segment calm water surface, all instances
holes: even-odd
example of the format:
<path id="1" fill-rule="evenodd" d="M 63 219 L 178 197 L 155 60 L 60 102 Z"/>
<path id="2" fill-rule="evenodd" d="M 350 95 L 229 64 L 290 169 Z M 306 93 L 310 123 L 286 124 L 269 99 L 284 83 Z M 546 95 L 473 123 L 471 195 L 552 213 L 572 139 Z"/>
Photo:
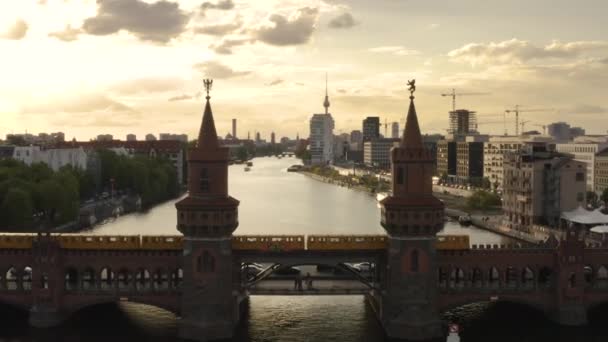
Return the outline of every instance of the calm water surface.
<path id="1" fill-rule="evenodd" d="M 315 181 L 303 175 L 286 172 L 286 168 L 297 161 L 292 158 L 257 158 L 251 172 L 244 172 L 242 165 L 230 166 L 230 194 L 241 201 L 239 209 L 240 224 L 236 234 L 372 234 L 383 233 L 379 223 L 379 211 L 375 198 L 367 194 Z M 301 297 L 259 296 L 250 298 L 247 314 L 232 341 L 272 342 L 277 341 L 335 341 L 374 342 L 385 341 L 384 333 L 362 296 Z M 3 307 L 0 313 L 0 341 L 98 341 L 102 342 L 135 341 L 176 341 L 177 321 L 172 314 L 154 307 L 128 303 L 113 305 L 100 305 L 79 311 L 61 327 L 50 330 L 33 330 L 28 327 L 25 314 Z M 589 341 L 608 342 L 606 309 L 594 316 L 594 326 L 582 329 L 568 329 L 555 326 L 547 321 L 542 314 L 521 306 L 503 305 L 486 308 L 480 304 L 461 308 L 445 315 L 447 319 L 464 324 L 463 341 L 497 341 L 514 342 L 531 341 L 556 342 Z M 106 224 L 98 226 L 89 233 L 98 234 L 177 234 L 174 200 L 158 206 L 144 214 L 124 216 Z M 469 234 L 473 243 L 508 243 L 508 239 L 473 228 L 464 228 L 448 222 L 442 234 Z"/>

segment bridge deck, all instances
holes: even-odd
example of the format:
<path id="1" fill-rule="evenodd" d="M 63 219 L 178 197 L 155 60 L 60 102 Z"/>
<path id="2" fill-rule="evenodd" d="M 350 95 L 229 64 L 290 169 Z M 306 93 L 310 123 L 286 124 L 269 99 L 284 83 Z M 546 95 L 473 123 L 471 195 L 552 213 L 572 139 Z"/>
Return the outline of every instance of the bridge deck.
<path id="1" fill-rule="evenodd" d="M 314 280 L 312 289 L 308 289 L 303 283 L 303 290 L 296 290 L 294 287 L 294 280 L 267 280 L 259 283 L 249 289 L 250 295 L 292 295 L 296 296 L 309 295 L 362 295 L 370 292 L 370 288 L 358 281 L 354 280 Z"/>

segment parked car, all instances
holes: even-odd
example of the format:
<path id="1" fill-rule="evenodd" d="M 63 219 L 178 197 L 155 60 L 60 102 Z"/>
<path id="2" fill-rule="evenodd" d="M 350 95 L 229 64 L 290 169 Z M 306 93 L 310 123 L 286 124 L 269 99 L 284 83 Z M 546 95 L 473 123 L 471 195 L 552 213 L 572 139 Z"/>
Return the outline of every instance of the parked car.
<path id="1" fill-rule="evenodd" d="M 274 274 L 281 275 L 296 275 L 301 273 L 301 270 L 297 267 L 292 267 L 286 266 L 284 267 L 279 267 L 276 271 L 275 269 Z"/>
<path id="2" fill-rule="evenodd" d="M 262 265 L 256 264 L 247 264 L 242 267 L 242 270 L 248 280 L 255 278 L 255 276 L 264 271 L 264 268 L 260 266 Z"/>
<path id="3" fill-rule="evenodd" d="M 361 262 L 363 263 L 359 263 L 352 265 L 353 268 L 359 272 L 364 273 L 370 273 L 373 271 L 374 267 L 374 266 L 372 263 L 368 262 Z"/>

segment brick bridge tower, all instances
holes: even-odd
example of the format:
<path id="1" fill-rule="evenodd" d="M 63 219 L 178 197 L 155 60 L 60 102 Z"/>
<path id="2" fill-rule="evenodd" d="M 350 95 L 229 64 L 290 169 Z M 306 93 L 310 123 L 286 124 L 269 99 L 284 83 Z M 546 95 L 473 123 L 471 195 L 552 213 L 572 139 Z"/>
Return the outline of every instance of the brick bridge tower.
<path id="1" fill-rule="evenodd" d="M 239 267 L 233 264 L 231 244 L 232 234 L 238 225 L 238 209 L 239 201 L 228 195 L 228 176 L 229 150 L 219 144 L 209 99 L 213 80 L 205 80 L 204 84 L 207 92 L 205 107 L 197 145 L 188 151 L 188 196 L 176 204 L 178 229 L 184 236 L 183 265 L 184 278 L 181 302 L 181 319 L 178 333 L 180 337 L 195 340 L 210 340 L 230 338 L 239 319 L 239 292 L 233 290 L 238 282 Z"/>
<path id="2" fill-rule="evenodd" d="M 392 194 L 381 201 L 381 223 L 388 235 L 389 239 L 385 285 L 379 305 L 379 313 L 381 321 L 389 337 L 413 340 L 425 340 L 444 336 L 440 317 L 435 305 L 437 297 L 436 233 L 443 228 L 444 214 L 444 204 L 432 195 L 433 157 L 423 144 L 414 103 L 415 81 L 410 81 L 410 103 L 403 136 L 399 146 L 391 149 L 392 183 Z"/>

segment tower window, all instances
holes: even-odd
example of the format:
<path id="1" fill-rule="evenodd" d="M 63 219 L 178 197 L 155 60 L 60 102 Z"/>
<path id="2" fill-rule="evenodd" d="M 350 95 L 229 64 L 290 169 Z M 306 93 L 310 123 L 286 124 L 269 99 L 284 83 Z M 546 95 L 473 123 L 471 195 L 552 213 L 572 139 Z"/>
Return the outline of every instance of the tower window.
<path id="1" fill-rule="evenodd" d="M 196 268 L 198 272 L 214 272 L 215 268 L 215 259 L 208 251 L 204 251 L 202 255 L 197 257 L 197 263 Z"/>
<path id="2" fill-rule="evenodd" d="M 404 182 L 404 168 L 402 167 L 398 167 L 397 170 L 397 184 L 403 184 Z"/>
<path id="3" fill-rule="evenodd" d="M 410 271 L 413 272 L 418 272 L 419 270 L 419 254 L 417 250 L 415 250 L 411 252 L 410 265 Z"/>
<path id="4" fill-rule="evenodd" d="M 200 174 L 200 191 L 203 192 L 209 192 L 209 180 L 208 169 L 204 168 L 202 168 Z"/>

